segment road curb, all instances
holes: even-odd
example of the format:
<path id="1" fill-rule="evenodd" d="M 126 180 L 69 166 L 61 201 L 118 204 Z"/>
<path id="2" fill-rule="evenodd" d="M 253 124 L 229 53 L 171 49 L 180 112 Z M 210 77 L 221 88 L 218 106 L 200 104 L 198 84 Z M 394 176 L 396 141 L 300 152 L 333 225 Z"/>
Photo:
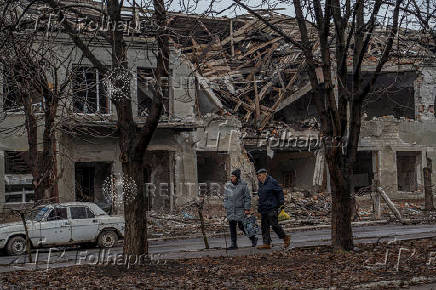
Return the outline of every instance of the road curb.
<path id="1" fill-rule="evenodd" d="M 293 221 L 285 221 L 278 223 L 286 230 L 291 232 L 304 231 L 316 230 L 325 229 L 330 229 L 332 225 L 328 224 L 310 226 L 288 227 L 285 225 Z M 163 241 L 185 239 L 202 238 L 202 234 L 193 234 L 195 235 L 179 236 L 163 237 L 149 238 L 148 241 Z M 389 220 L 377 220 L 375 221 L 366 221 L 352 222 L 352 227 L 362 227 L 367 226 L 388 224 L 391 223 Z M 424 219 L 406 219 L 405 221 L 412 224 L 422 222 L 427 220 Z M 226 235 L 228 233 L 213 233 L 206 236 L 209 237 L 218 237 Z M 242 236 L 244 234 L 238 234 Z"/>

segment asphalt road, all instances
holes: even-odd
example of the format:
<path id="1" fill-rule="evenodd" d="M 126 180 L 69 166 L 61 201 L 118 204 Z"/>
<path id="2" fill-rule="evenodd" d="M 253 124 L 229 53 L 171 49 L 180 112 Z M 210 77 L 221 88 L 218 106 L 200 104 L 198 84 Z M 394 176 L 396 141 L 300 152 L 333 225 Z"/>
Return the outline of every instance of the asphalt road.
<path id="1" fill-rule="evenodd" d="M 108 250 L 76 248 L 46 249 L 34 251 L 32 259 L 34 263 L 29 263 L 25 256 L 17 256 L 13 257 L 5 256 L 0 256 L 0 272 L 5 272 L 21 270 L 47 269 L 57 267 L 66 267 L 75 265 L 92 264 L 122 263 L 128 263 L 121 257 L 122 247 L 116 247 Z M 249 239 L 243 236 L 238 236 L 238 243 L 239 249 L 234 251 L 226 251 L 226 240 L 229 244 L 229 235 L 220 237 L 209 238 L 210 250 L 205 250 L 202 238 L 195 238 L 161 241 L 152 241 L 150 245 L 151 263 L 164 263 L 166 259 L 193 258 L 207 256 L 225 256 L 246 255 L 260 253 L 258 249 L 252 248 Z M 436 237 L 436 225 L 382 225 L 358 227 L 353 228 L 355 243 L 370 243 L 378 240 L 383 241 L 404 240 L 431 237 Z M 322 229 L 314 230 L 291 232 L 291 245 L 290 249 L 311 246 L 330 244 L 330 229 Z M 272 232 L 273 242 L 273 250 L 280 250 L 283 243 Z M 130 264 L 136 263 L 134 256 Z M 259 244 L 262 239 L 259 235 Z"/>

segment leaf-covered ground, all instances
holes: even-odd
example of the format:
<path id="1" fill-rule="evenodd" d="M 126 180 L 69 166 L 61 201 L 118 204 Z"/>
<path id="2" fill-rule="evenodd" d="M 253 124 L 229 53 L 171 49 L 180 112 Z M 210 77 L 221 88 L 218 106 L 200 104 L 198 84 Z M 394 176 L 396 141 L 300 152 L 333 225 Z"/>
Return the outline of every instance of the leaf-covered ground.
<path id="1" fill-rule="evenodd" d="M 369 282 L 399 280 L 408 281 L 417 276 L 436 277 L 436 238 L 411 241 L 363 245 L 358 245 L 361 249 L 356 252 L 334 252 L 328 247 L 319 247 L 275 252 L 249 256 L 172 260 L 129 269 L 122 266 L 105 265 L 97 266 L 79 266 L 42 271 L 28 272 L 23 271 L 1 274 L 0 285 L 5 288 L 16 288 L 65 287 L 70 288 L 87 287 L 131 288 L 135 287 L 148 288 L 191 288 L 214 289 L 257 288 L 280 288 L 309 289 L 335 286 L 345 288 Z"/>

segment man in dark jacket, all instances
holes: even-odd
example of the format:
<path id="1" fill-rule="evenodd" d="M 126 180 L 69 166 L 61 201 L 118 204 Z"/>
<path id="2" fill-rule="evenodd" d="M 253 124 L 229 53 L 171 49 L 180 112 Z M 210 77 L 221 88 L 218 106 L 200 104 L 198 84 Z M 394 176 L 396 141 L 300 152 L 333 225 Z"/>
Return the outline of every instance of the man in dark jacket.
<path id="1" fill-rule="evenodd" d="M 270 226 L 275 231 L 279 238 L 284 240 L 284 248 L 287 248 L 290 244 L 290 238 L 278 223 L 278 214 L 284 206 L 284 194 L 282 189 L 276 180 L 269 176 L 266 169 L 261 169 L 256 172 L 259 183 L 258 195 L 259 197 L 258 210 L 261 215 L 261 226 L 263 241 L 263 245 L 258 247 L 258 249 L 270 249 L 271 247 Z"/>
<path id="2" fill-rule="evenodd" d="M 247 183 L 242 180 L 240 176 L 241 172 L 238 168 L 232 172 L 231 181 L 226 184 L 224 194 L 224 206 L 227 212 L 227 218 L 229 222 L 230 231 L 231 237 L 231 245 L 227 250 L 233 250 L 238 248 L 237 243 L 237 235 L 236 228 L 237 224 L 242 231 L 244 231 L 243 223 L 242 222 L 246 215 L 250 213 L 251 203 L 251 198 Z M 250 238 L 253 247 L 255 247 L 257 243 L 257 237 L 254 236 Z"/>

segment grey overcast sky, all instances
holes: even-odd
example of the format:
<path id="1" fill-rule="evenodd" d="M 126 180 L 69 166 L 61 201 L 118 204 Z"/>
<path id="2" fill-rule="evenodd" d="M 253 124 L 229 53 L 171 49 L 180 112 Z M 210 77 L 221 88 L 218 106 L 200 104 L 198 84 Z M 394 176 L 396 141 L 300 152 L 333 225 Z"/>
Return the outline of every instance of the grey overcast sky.
<path id="1" fill-rule="evenodd" d="M 201 14 L 208 10 L 211 1 L 205 0 L 199 0 L 195 10 L 191 10 L 194 6 L 195 1 L 185 0 L 173 0 L 171 6 L 171 10 L 175 12 L 185 12 L 186 8 L 182 8 L 181 2 L 192 5 L 189 12 L 197 13 Z M 214 0 L 213 11 L 221 11 L 232 5 L 234 2 L 231 0 Z M 289 15 L 293 15 L 293 8 L 291 2 L 293 1 L 276 1 L 279 2 L 288 2 L 279 4 L 274 8 L 280 8 L 284 9 L 277 12 Z M 235 16 L 235 14 L 246 14 L 247 12 L 243 9 L 239 7 L 235 4 L 236 9 L 231 9 L 224 12 L 219 16 Z M 255 0 L 253 1 L 249 1 L 249 5 L 252 7 L 255 7 L 259 9 L 263 9 L 270 8 L 265 5 L 260 7 L 261 1 Z"/>

